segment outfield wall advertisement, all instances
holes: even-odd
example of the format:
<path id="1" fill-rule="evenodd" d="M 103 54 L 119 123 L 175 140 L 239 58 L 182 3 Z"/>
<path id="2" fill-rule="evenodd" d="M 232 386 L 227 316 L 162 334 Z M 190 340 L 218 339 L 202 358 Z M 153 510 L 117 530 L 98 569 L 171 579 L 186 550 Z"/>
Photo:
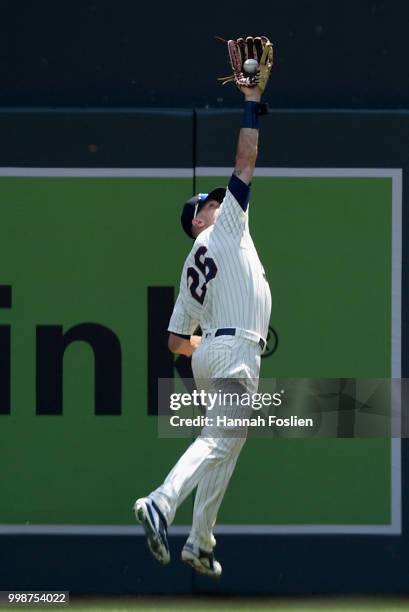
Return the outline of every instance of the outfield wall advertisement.
<path id="1" fill-rule="evenodd" d="M 0 430 L 1 532 L 70 526 L 74 529 L 133 529 L 132 501 L 157 486 L 188 444 L 188 440 L 158 438 L 155 411 L 155 381 L 162 376 L 182 377 L 190 370 L 187 360 L 168 354 L 166 326 L 176 294 L 181 269 L 190 244 L 179 227 L 179 207 L 192 193 L 194 185 L 192 170 L 50 169 L 9 169 L 0 170 Z M 262 362 L 262 377 L 297 378 L 400 377 L 401 172 L 397 170 L 321 169 L 263 169 L 253 182 L 249 225 L 272 289 L 271 350 Z M 219 515 L 220 530 L 230 532 L 305 533 L 400 533 L 400 441 L 387 439 L 281 439 L 248 439 Z M 227 183 L 229 168 L 198 168 L 195 174 L 195 189 L 202 192 Z M 180 507 L 175 524 L 181 532 L 191 519 L 191 497 Z"/>

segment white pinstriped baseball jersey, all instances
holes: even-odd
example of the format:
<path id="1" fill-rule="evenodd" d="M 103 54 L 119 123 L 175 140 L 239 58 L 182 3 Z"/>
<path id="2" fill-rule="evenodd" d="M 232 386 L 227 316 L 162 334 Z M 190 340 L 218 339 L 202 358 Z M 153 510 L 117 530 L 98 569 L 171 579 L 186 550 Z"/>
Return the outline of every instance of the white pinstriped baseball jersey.
<path id="1" fill-rule="evenodd" d="M 231 191 L 227 189 L 225 197 L 219 209 L 215 223 L 199 234 L 185 262 L 182 273 L 179 293 L 167 331 L 183 335 L 192 335 L 199 324 L 204 332 L 210 329 L 232 327 L 255 333 L 265 339 L 267 335 L 271 309 L 271 294 L 264 270 L 259 258 L 249 231 L 248 210 L 244 211 Z"/>

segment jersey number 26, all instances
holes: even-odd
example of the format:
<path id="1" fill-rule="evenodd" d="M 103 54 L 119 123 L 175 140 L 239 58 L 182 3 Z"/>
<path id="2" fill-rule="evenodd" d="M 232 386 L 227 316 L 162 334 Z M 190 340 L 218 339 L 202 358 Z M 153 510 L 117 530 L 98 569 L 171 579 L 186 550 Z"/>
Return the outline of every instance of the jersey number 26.
<path id="1" fill-rule="evenodd" d="M 205 246 L 201 246 L 196 252 L 194 256 L 195 264 L 196 267 L 189 267 L 187 270 L 187 281 L 192 297 L 201 304 L 203 304 L 207 290 L 207 283 L 215 277 L 218 270 L 214 260 L 210 257 L 206 257 L 207 248 Z M 205 280 L 199 288 L 200 278 L 197 269 L 201 272 L 205 279 Z M 189 284 L 189 280 L 191 280 L 190 286 Z"/>

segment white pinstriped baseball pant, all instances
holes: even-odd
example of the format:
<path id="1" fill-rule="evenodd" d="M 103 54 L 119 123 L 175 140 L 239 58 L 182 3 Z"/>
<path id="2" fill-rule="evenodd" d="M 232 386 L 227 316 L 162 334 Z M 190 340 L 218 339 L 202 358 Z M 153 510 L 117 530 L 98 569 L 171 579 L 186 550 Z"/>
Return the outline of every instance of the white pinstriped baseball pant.
<path id="1" fill-rule="evenodd" d="M 245 441 L 246 431 L 241 429 L 234 438 L 229 429 L 229 437 L 223 437 L 223 428 L 205 428 L 197 439 L 191 444 L 168 475 L 162 485 L 150 494 L 165 515 L 168 525 L 172 524 L 177 508 L 191 492 L 196 487 L 192 526 L 188 541 L 210 552 L 216 543 L 212 532 L 221 503 L 241 450 Z M 192 368 L 197 388 L 212 391 L 222 390 L 223 383 L 220 379 L 246 378 L 247 392 L 257 392 L 259 374 L 261 349 L 254 341 L 234 336 L 219 336 L 204 340 L 192 356 Z M 236 406 L 221 408 L 216 406 L 212 412 L 206 413 L 214 417 L 216 410 L 232 417 L 243 416 L 243 409 Z"/>

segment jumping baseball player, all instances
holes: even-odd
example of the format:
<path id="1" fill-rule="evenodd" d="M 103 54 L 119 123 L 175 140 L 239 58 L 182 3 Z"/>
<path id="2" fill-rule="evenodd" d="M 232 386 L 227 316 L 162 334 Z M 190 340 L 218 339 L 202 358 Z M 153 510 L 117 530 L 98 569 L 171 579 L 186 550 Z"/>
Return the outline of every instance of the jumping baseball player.
<path id="1" fill-rule="evenodd" d="M 265 113 L 265 106 L 260 101 L 272 67 L 272 45 L 266 37 L 250 38 L 227 42 L 234 75 L 223 80 L 234 80 L 245 97 L 243 121 L 239 136 L 235 166 L 227 188 L 218 188 L 207 194 L 199 194 L 185 204 L 181 218 L 183 230 L 195 241 L 183 267 L 179 293 L 169 325 L 169 349 L 174 353 L 192 356 L 192 368 L 196 384 L 202 388 L 206 381 L 216 381 L 219 389 L 221 380 L 244 379 L 249 380 L 249 388 L 256 392 L 259 375 L 261 353 L 265 348 L 271 309 L 270 289 L 249 231 L 248 208 L 251 182 L 257 157 L 259 115 Z M 191 532 L 182 550 L 182 560 L 201 573 L 216 577 L 222 574 L 221 564 L 214 559 L 213 550 L 216 543 L 213 532 L 218 511 L 245 439 L 243 435 L 235 437 L 223 437 L 223 430 L 205 427 L 179 460 L 162 484 L 148 496 L 137 500 L 134 509 L 137 520 L 143 525 L 150 550 L 157 560 L 164 564 L 170 561 L 167 531 L 180 504 L 197 486 Z M 192 335 L 200 324 L 203 336 Z"/>

